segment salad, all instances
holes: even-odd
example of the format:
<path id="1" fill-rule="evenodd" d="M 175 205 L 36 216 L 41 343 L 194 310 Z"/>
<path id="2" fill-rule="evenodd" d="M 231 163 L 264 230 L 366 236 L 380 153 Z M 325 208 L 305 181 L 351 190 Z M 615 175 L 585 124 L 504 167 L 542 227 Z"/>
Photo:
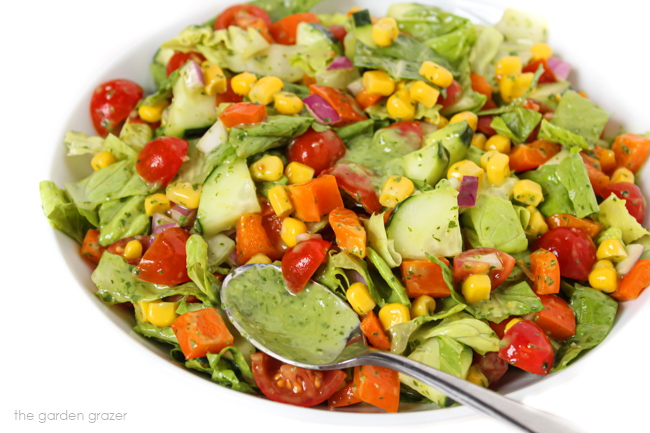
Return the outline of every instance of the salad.
<path id="1" fill-rule="evenodd" d="M 455 403 L 439 391 L 388 369 L 370 366 L 324 373 L 290 367 L 255 349 L 228 321 L 218 299 L 222 279 L 235 268 L 250 263 L 277 263 L 282 271 L 280 279 L 260 274 L 250 293 L 251 303 L 279 287 L 288 290 L 298 313 L 308 280 L 318 281 L 347 302 L 359 316 L 368 344 L 418 361 L 495 390 L 511 370 L 543 375 L 565 368 L 586 351 L 603 341 L 613 326 L 619 303 L 637 298 L 650 283 L 649 233 L 643 226 L 646 202 L 635 180 L 650 151 L 650 136 L 628 132 L 611 136 L 604 133 L 610 114 L 567 80 L 571 66 L 546 44 L 546 24 L 542 18 L 509 8 L 495 26 L 482 26 L 429 5 L 396 2 L 381 18 L 359 9 L 317 15 L 309 11 L 318 1 L 260 0 L 227 8 L 207 23 L 189 26 L 161 45 L 150 63 L 154 89 L 120 78 L 98 85 L 89 102 L 95 133 L 69 131 L 64 140 L 70 156 L 92 167 L 92 175 L 60 187 L 49 181 L 41 182 L 42 207 L 50 223 L 80 244 L 80 252 L 90 265 L 99 300 L 109 305 L 121 304 L 133 310 L 135 332 L 168 345 L 172 359 L 232 389 L 299 406 L 368 404 L 396 413 L 401 401 L 447 406 Z M 341 324 L 315 315 L 301 327 L 314 334 Z M 295 326 L 292 317 L 276 317 L 273 326 Z"/>

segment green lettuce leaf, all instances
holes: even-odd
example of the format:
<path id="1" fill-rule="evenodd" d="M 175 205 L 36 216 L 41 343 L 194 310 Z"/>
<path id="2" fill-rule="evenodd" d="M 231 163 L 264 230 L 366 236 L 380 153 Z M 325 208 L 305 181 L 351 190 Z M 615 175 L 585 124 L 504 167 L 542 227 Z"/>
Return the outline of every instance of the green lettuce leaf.
<path id="1" fill-rule="evenodd" d="M 245 158 L 267 150 L 288 144 L 292 138 L 304 134 L 314 121 L 311 117 L 270 116 L 264 122 L 257 124 L 238 127 L 230 129 L 229 141 L 235 148 L 237 156 L 241 158 Z"/>
<path id="2" fill-rule="evenodd" d="M 516 144 L 524 143 L 528 137 L 539 123 L 542 118 L 541 114 L 533 110 L 518 107 L 513 110 L 505 113 L 500 116 L 495 116 L 492 121 L 490 126 L 500 134 L 507 136 Z"/>
<path id="3" fill-rule="evenodd" d="M 541 126 L 538 134 L 538 138 L 559 143 L 569 148 L 574 147 L 578 147 L 585 150 L 592 148 L 582 136 L 575 134 L 564 128 L 555 125 L 549 122 L 545 119 L 542 119 Z"/>
<path id="4" fill-rule="evenodd" d="M 538 206 L 538 210 L 546 217 L 556 214 L 566 214 L 575 215 L 574 207 L 568 192 L 564 186 L 559 180 L 556 173 L 558 165 L 543 165 L 535 170 L 531 170 L 521 174 L 522 178 L 531 180 L 537 183 L 542 187 L 544 199 Z"/>
<path id="5" fill-rule="evenodd" d="M 471 22 L 467 19 L 442 10 L 438 7 L 415 3 L 398 3 L 390 5 L 386 15 L 396 19 L 400 30 L 414 37 L 424 41 L 450 34 L 459 30 L 465 29 L 471 25 Z"/>
<path id="6" fill-rule="evenodd" d="M 256 0 L 249 3 L 258 6 L 267 11 L 274 22 L 287 16 L 297 13 L 308 12 L 315 6 L 323 0 Z"/>
<path id="7" fill-rule="evenodd" d="M 368 237 L 369 244 L 391 269 L 400 266 L 402 259 L 401 255 L 394 250 L 394 241 L 387 238 L 384 222 L 384 213 L 371 215 L 369 219 L 363 221 Z"/>
<path id="8" fill-rule="evenodd" d="M 620 229 L 622 233 L 622 239 L 627 244 L 631 243 L 641 238 L 649 233 L 642 225 L 638 223 L 636 219 L 630 215 L 625 205 L 626 201 L 617 197 L 616 195 L 612 194 L 600 204 L 599 208 L 600 212 L 595 216 L 595 220 L 609 228 L 611 227 Z"/>
<path id="9" fill-rule="evenodd" d="M 219 302 L 217 298 L 221 284 L 219 280 L 214 276 L 210 270 L 208 263 L 208 244 L 199 234 L 193 234 L 188 239 L 186 245 L 186 258 L 188 275 L 197 286 L 215 305 Z"/>
<path id="10" fill-rule="evenodd" d="M 555 111 L 552 119 L 550 123 L 555 126 L 566 130 L 573 134 L 583 137 L 590 149 L 594 146 L 599 139 L 606 125 L 610 115 L 603 109 L 587 98 L 581 96 L 573 90 L 569 90 L 564 93 Z"/>
<path id="11" fill-rule="evenodd" d="M 571 154 L 562 160 L 558 165 L 556 171 L 556 176 L 560 182 L 565 188 L 572 203 L 575 211 L 575 215 L 580 218 L 599 212 L 598 203 L 594 192 L 584 163 L 578 152 L 572 150 Z"/>
<path id="12" fill-rule="evenodd" d="M 48 219 L 52 227 L 62 232 L 80 244 L 82 243 L 87 231 L 94 227 L 85 216 L 80 213 L 74 203 L 72 203 L 64 190 L 58 188 L 54 182 L 50 181 L 42 181 L 39 185 L 40 194 L 43 213 Z"/>
<path id="13" fill-rule="evenodd" d="M 484 355 L 488 352 L 495 352 L 499 350 L 499 339 L 487 323 L 472 317 L 469 314 L 462 312 L 444 319 L 437 325 L 429 329 L 420 329 L 411 337 L 411 341 L 417 346 L 426 340 L 436 336 L 443 335 L 454 339 L 461 343 L 471 347 L 479 354 Z"/>
<path id="14" fill-rule="evenodd" d="M 64 138 L 64 143 L 68 150 L 67 155 L 71 156 L 87 154 L 94 155 L 101 152 L 104 144 L 104 138 L 97 136 L 89 136 L 84 133 L 76 131 L 68 131 Z"/>
<path id="15" fill-rule="evenodd" d="M 99 210 L 100 228 L 99 243 L 103 246 L 107 246 L 121 239 L 132 236 L 148 234 L 151 221 L 144 208 L 145 196 L 132 196 L 120 199 L 108 201 L 100 205 Z"/>
<path id="16" fill-rule="evenodd" d="M 491 292 L 489 300 L 482 301 L 469 304 L 467 309 L 476 319 L 484 319 L 498 324 L 512 315 L 518 316 L 540 311 L 544 308 L 539 298 L 525 281 L 523 281 L 508 287 L 501 286 Z"/>
<path id="17" fill-rule="evenodd" d="M 368 258 L 392 291 L 386 300 L 387 303 L 399 302 L 410 307 L 411 303 L 405 288 L 397 277 L 393 273 L 393 272 L 380 255 L 371 248 L 367 248 L 367 254 Z"/>

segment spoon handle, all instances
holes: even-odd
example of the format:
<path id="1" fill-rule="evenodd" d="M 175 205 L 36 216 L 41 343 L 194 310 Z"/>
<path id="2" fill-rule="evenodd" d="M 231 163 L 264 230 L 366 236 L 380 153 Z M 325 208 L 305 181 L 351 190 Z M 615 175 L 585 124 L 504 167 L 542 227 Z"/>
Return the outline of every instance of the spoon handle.
<path id="1" fill-rule="evenodd" d="M 474 408 L 525 432 L 536 433 L 554 432 L 573 433 L 580 432 L 565 420 L 527 406 L 521 403 L 469 382 L 444 372 L 424 365 L 404 357 L 395 355 L 387 352 L 371 351 L 357 358 L 358 363 L 386 367 L 407 375 L 439 390 L 454 400 Z"/>

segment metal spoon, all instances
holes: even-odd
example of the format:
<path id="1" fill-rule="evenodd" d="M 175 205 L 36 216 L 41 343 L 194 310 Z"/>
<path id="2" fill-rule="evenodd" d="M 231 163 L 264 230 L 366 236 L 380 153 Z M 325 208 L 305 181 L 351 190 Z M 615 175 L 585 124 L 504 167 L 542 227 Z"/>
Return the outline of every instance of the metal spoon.
<path id="1" fill-rule="evenodd" d="M 329 370 L 365 365 L 386 367 L 407 375 L 439 390 L 457 402 L 467 405 L 523 431 L 535 433 L 548 432 L 579 432 L 565 420 L 529 407 L 489 390 L 444 372 L 395 354 L 370 348 L 365 343 L 357 316 L 344 301 L 323 286 L 312 281 L 299 295 L 292 295 L 282 284 L 280 268 L 273 265 L 255 264 L 238 267 L 226 277 L 221 288 L 221 302 L 231 321 L 241 334 L 260 350 L 285 363 L 308 369 Z M 302 296 L 303 292 L 319 297 L 318 306 L 326 313 L 334 313 L 350 324 L 348 332 L 342 337 L 337 333 L 331 341 L 342 339 L 338 349 L 330 351 L 295 352 L 300 349 L 300 336 L 309 337 L 299 326 L 285 331 L 279 318 L 292 316 L 295 321 L 300 321 L 300 314 L 314 314 L 304 308 L 286 307 L 294 300 L 293 296 Z M 263 304 L 255 305 L 247 300 L 261 294 L 269 297 Z M 250 280 L 261 273 L 265 274 L 266 282 Z M 273 287 L 268 277 L 275 275 L 275 283 L 280 282 L 281 288 Z M 261 314 L 260 310 L 269 310 L 267 315 Z M 273 306 L 268 304 L 268 299 L 272 299 Z M 272 296 L 268 290 L 276 290 Z M 263 324 L 265 318 L 271 321 Z"/>

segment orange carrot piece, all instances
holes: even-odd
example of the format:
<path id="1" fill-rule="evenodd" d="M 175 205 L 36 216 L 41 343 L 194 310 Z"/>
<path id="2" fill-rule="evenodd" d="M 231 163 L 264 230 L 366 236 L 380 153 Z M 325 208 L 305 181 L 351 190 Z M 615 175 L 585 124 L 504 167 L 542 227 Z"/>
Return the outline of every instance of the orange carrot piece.
<path id="1" fill-rule="evenodd" d="M 650 259 L 642 259 L 637 262 L 630 271 L 622 278 L 617 290 L 612 293 L 611 296 L 620 301 L 626 301 L 638 298 L 643 291 L 650 285 Z"/>
<path id="2" fill-rule="evenodd" d="M 264 227 L 264 218 L 258 214 L 243 214 L 239 220 L 236 229 L 236 241 L 237 261 L 239 265 L 245 265 L 255 254 L 263 254 L 267 256 L 272 260 L 281 259 L 282 253 L 270 239 Z"/>
<path id="3" fill-rule="evenodd" d="M 223 319 L 215 308 L 206 308 L 200 310 L 184 313 L 174 320 L 171 327 L 175 334 L 181 349 L 186 359 L 191 359 L 204 356 L 208 353 L 217 354 L 224 348 L 232 345 L 234 340 Z"/>
<path id="4" fill-rule="evenodd" d="M 539 295 L 543 295 L 559 293 L 561 277 L 559 263 L 556 255 L 549 251 L 544 249 L 538 249 L 530 255 L 530 267 L 533 274 L 533 290 Z"/>
<path id="5" fill-rule="evenodd" d="M 387 351 L 390 350 L 391 346 L 389 339 L 378 318 L 374 311 L 370 311 L 363 316 L 360 327 L 370 345 L 378 349 Z"/>
<path id="6" fill-rule="evenodd" d="M 230 128 L 242 124 L 253 124 L 262 122 L 267 116 L 267 110 L 265 105 L 249 102 L 240 102 L 229 106 L 218 116 L 226 128 Z"/>
<path id="7" fill-rule="evenodd" d="M 428 260 L 404 260 L 401 265 L 401 269 L 402 279 L 406 287 L 409 298 L 415 298 L 423 295 L 427 295 L 436 298 L 442 298 L 450 296 L 450 291 L 444 279 L 442 271 L 439 265 Z M 448 265 L 447 259 L 443 257 L 438 258 Z"/>
<path id="8" fill-rule="evenodd" d="M 397 412 L 399 407 L 400 393 L 400 383 L 398 373 L 387 368 L 383 367 L 365 365 L 355 367 L 354 374 L 354 382 L 357 386 L 359 398 L 363 401 L 392 413 Z"/>
<path id="9" fill-rule="evenodd" d="M 359 106 L 364 110 L 376 104 L 382 99 L 382 95 L 374 94 L 369 94 L 364 88 L 356 95 L 355 99 Z"/>
<path id="10" fill-rule="evenodd" d="M 597 157 L 601 167 L 601 170 L 606 174 L 610 175 L 615 170 L 617 166 L 616 157 L 614 151 L 610 149 L 606 149 L 599 146 L 594 146 L 594 152 Z"/>
<path id="11" fill-rule="evenodd" d="M 329 213 L 329 223 L 333 230 L 336 237 L 337 245 L 344 251 L 361 258 L 365 258 L 367 245 L 367 237 L 365 229 L 357 216 L 353 211 L 345 208 L 337 208 Z"/>
<path id="12" fill-rule="evenodd" d="M 288 187 L 290 192 L 295 211 L 296 217 L 306 222 L 318 222 L 322 216 L 327 214 L 335 209 L 344 207 L 341 195 L 335 177 L 331 175 L 322 175 L 310 181 L 302 184 L 292 185 Z"/>
<path id="13" fill-rule="evenodd" d="M 578 218 L 572 215 L 566 214 L 556 214 L 550 216 L 545 220 L 550 230 L 559 227 L 570 227 L 579 229 L 592 238 L 596 237 L 604 227 L 602 224 L 583 218 Z"/>
<path id="14" fill-rule="evenodd" d="M 106 247 L 102 247 L 99 243 L 99 230 L 95 229 L 89 229 L 86 233 L 80 249 L 80 253 L 82 257 L 86 259 L 95 264 L 98 264 L 104 251 L 106 250 Z"/>
<path id="15" fill-rule="evenodd" d="M 611 148 L 615 154 L 617 164 L 617 168 L 623 167 L 628 169 L 635 173 L 639 171 L 650 153 L 650 139 L 631 133 L 628 133 L 617 136 Z"/>
<path id="16" fill-rule="evenodd" d="M 357 388 L 354 381 L 350 381 L 332 395 L 328 400 L 328 408 L 332 409 L 339 407 L 343 407 L 359 403 L 362 401 L 359 397 Z"/>

